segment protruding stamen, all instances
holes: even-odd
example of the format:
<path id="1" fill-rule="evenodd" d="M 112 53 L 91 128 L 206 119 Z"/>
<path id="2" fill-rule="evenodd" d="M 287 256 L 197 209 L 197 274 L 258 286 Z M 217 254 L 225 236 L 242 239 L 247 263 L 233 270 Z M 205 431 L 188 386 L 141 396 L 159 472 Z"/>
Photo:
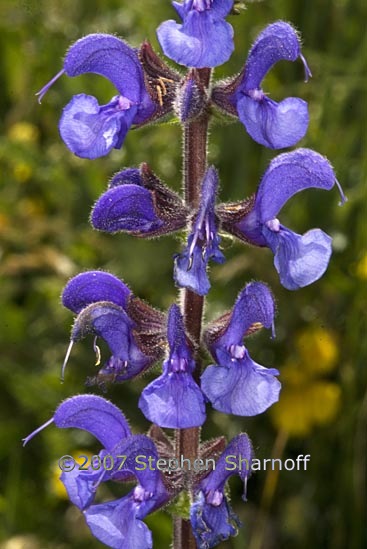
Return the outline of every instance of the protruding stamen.
<path id="1" fill-rule="evenodd" d="M 40 104 L 41 104 L 42 99 L 49 89 L 55 82 L 59 78 L 64 74 L 65 70 L 63 69 L 57 73 L 42 89 L 35 94 L 38 98 L 39 105 Z"/>
<path id="2" fill-rule="evenodd" d="M 207 503 L 208 503 L 216 507 L 220 506 L 223 500 L 223 493 L 218 490 L 210 490 L 207 495 L 206 498 Z"/>
<path id="3" fill-rule="evenodd" d="M 24 446 L 37 434 L 44 429 L 54 421 L 54 418 L 52 418 L 46 422 L 26 437 L 22 439 L 23 443 L 23 447 Z"/>
<path id="4" fill-rule="evenodd" d="M 200 12 L 202 12 L 211 8 L 212 0 L 193 0 L 192 7 L 192 9 L 194 9 Z"/>
<path id="5" fill-rule="evenodd" d="M 313 77 L 310 69 L 304 56 L 300 52 L 300 58 L 302 61 L 304 66 L 305 76 L 305 82 L 308 82 L 309 78 Z"/>
<path id="6" fill-rule="evenodd" d="M 121 111 L 130 109 L 133 104 L 127 97 L 121 95 L 119 96 L 118 97 L 118 107 Z"/>
<path id="7" fill-rule="evenodd" d="M 246 351 L 245 347 L 242 345 L 235 345 L 235 344 L 230 346 L 229 350 L 234 360 L 235 359 L 240 359 L 240 360 L 244 358 Z"/>
<path id="8" fill-rule="evenodd" d="M 273 232 L 279 232 L 280 230 L 280 223 L 279 219 L 275 218 L 273 219 L 268 221 L 264 224 Z"/>
<path id="9" fill-rule="evenodd" d="M 75 341 L 71 340 L 68 347 L 65 357 L 62 367 L 61 372 L 61 379 L 60 377 L 62 384 L 64 381 L 64 377 L 66 366 L 70 356 L 71 350 Z"/>
<path id="10" fill-rule="evenodd" d="M 134 489 L 133 494 L 134 500 L 137 502 L 142 502 L 149 499 L 153 496 L 153 493 L 151 492 L 146 491 L 139 483 Z"/>
<path id="11" fill-rule="evenodd" d="M 93 482 L 92 488 L 93 492 L 96 492 L 98 487 L 103 480 L 106 475 L 107 471 L 105 468 L 102 474 L 99 478 L 94 484 Z"/>
<path id="12" fill-rule="evenodd" d="M 343 191 L 340 183 L 339 183 L 337 179 L 335 179 L 335 182 L 337 186 L 341 197 L 341 201 L 339 202 L 339 206 L 341 206 L 345 204 L 348 200 L 348 199 L 345 195 Z"/>
<path id="13" fill-rule="evenodd" d="M 273 319 L 271 329 L 272 332 L 271 339 L 275 339 L 276 338 L 276 334 L 275 323 Z"/>
<path id="14" fill-rule="evenodd" d="M 260 89 L 255 88 L 257 89 L 253 89 L 246 91 L 246 94 L 250 97 L 256 101 L 261 101 L 264 99 L 265 95 L 264 91 Z"/>
<path id="15" fill-rule="evenodd" d="M 96 342 L 97 342 L 98 337 L 97 336 L 94 338 L 93 345 L 93 349 L 96 355 L 96 361 L 95 366 L 99 366 L 101 362 L 101 352 L 99 347 Z"/>
<path id="16" fill-rule="evenodd" d="M 242 500 L 246 502 L 247 500 L 247 486 L 248 478 L 246 475 L 243 480 L 244 489 L 242 497 Z"/>
<path id="17" fill-rule="evenodd" d="M 187 269 L 187 271 L 190 271 L 192 267 L 193 263 L 193 254 L 190 254 L 189 257 L 189 261 Z"/>

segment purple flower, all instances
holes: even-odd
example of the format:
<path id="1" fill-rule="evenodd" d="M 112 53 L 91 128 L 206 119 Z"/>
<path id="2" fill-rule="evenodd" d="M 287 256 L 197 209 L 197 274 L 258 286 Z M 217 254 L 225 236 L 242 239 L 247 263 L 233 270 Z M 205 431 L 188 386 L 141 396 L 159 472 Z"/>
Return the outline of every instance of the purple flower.
<path id="1" fill-rule="evenodd" d="M 298 192 L 311 187 L 329 190 L 337 183 L 342 197 L 342 203 L 346 200 L 337 181 L 333 170 L 326 158 L 309 149 L 297 149 L 299 150 L 277 156 L 270 164 L 262 179 L 251 207 L 246 205 L 242 216 L 237 213 L 231 222 L 231 214 L 229 209 L 226 213 L 226 206 L 218 208 L 218 214 L 221 218 L 221 210 L 226 219 L 222 227 L 249 243 L 256 245 L 269 247 L 274 252 L 274 264 L 280 276 L 280 280 L 283 286 L 290 290 L 294 290 L 308 285 L 317 280 L 324 274 L 329 261 L 332 249 L 331 243 L 332 239 L 320 229 L 313 229 L 302 235 L 295 233 L 281 224 L 276 216 L 288 199 Z M 239 214 L 242 206 L 238 204 Z"/>
<path id="2" fill-rule="evenodd" d="M 188 239 L 188 243 L 184 251 L 175 258 L 174 277 L 176 284 L 180 287 L 188 288 L 199 295 L 204 295 L 208 293 L 210 285 L 206 270 L 209 259 L 221 264 L 225 259 L 219 248 L 220 238 L 217 233 L 217 222 L 215 214 L 215 202 L 218 183 L 218 176 L 214 167 L 209 167 L 204 176 L 201 192 L 201 197 L 199 209 L 193 223 L 193 227 Z"/>
<path id="3" fill-rule="evenodd" d="M 305 134 L 308 127 L 309 119 L 307 103 L 301 99 L 292 97 L 285 99 L 278 103 L 270 99 L 261 87 L 261 83 L 268 71 L 280 60 L 296 61 L 299 57 L 304 64 L 305 68 L 306 81 L 311 74 L 300 48 L 300 39 L 294 28 L 290 24 L 279 21 L 265 28 L 257 38 L 250 51 L 245 67 L 239 76 L 229 84 L 217 87 L 213 92 L 213 100 L 221 108 L 239 116 L 247 131 L 256 142 L 272 149 L 276 149 L 294 146 Z"/>
<path id="4" fill-rule="evenodd" d="M 176 1 L 172 3 L 183 23 L 178 25 L 174 20 L 169 20 L 162 23 L 157 30 L 158 39 L 165 55 L 179 64 L 190 67 L 202 68 L 207 67 L 215 67 L 227 61 L 234 50 L 233 35 L 233 27 L 224 20 L 233 7 L 233 0 L 184 0 L 183 4 Z"/>
<path id="5" fill-rule="evenodd" d="M 142 393 L 139 402 L 139 407 L 147 418 L 152 422 L 162 427 L 179 429 L 193 427 L 202 425 L 205 420 L 205 406 L 203 394 L 191 375 L 196 367 L 192 354 L 192 349 L 184 330 L 183 318 L 177 305 L 172 305 L 168 314 L 167 336 L 169 347 L 169 355 L 163 364 L 163 374 L 145 388 Z"/>
<path id="6" fill-rule="evenodd" d="M 112 148 L 121 148 L 126 135 L 132 124 L 140 124 L 150 119 L 154 113 L 155 107 L 145 87 L 143 71 L 139 61 L 137 51 L 115 36 L 104 34 L 91 34 L 77 41 L 71 46 L 66 55 L 63 68 L 38 94 L 40 100 L 57 78 L 64 73 L 68 76 L 72 77 L 87 73 L 94 73 L 104 76 L 117 88 L 118 95 L 114 96 L 108 104 L 100 106 L 95 97 L 89 95 L 81 94 L 75 95 L 64 109 L 59 126 L 61 136 L 68 148 L 76 155 L 83 158 L 94 159 L 108 154 Z"/>
<path id="7" fill-rule="evenodd" d="M 149 367 L 161 357 L 163 352 L 162 348 L 163 334 L 165 319 L 164 315 L 133 296 L 125 284 L 113 275 L 100 271 L 90 271 L 78 275 L 69 281 L 64 290 L 62 296 L 63 305 L 78 314 L 75 320 L 71 336 L 71 345 L 90 334 L 103 338 L 107 343 L 111 351 L 112 355 L 97 376 L 96 381 L 110 380 L 118 382 L 134 377 Z M 66 364 L 65 360 L 63 372 Z"/>
<path id="8" fill-rule="evenodd" d="M 268 328 L 272 327 L 274 315 L 274 302 L 271 292 L 264 284 L 254 282 L 247 285 L 240 293 L 231 312 L 218 319 L 204 334 L 207 346 L 217 364 L 208 366 L 201 377 L 202 385 L 202 390 L 215 409 L 225 413 L 229 413 L 242 416 L 253 416 L 261 413 L 278 400 L 280 382 L 274 377 L 280 373 L 275 369 L 268 369 L 254 362 L 243 344 L 243 337 L 252 331 L 255 323 Z"/>
<path id="9" fill-rule="evenodd" d="M 253 451 L 251 443 L 246 434 L 239 434 L 230 442 L 216 463 L 215 467 L 200 483 L 195 490 L 195 500 L 191 507 L 190 514 L 193 531 L 199 549 L 209 549 L 214 547 L 219 543 L 236 534 L 241 523 L 231 508 L 225 494 L 225 485 L 230 476 L 239 475 L 244 484 L 244 493 L 243 498 L 246 502 L 246 494 L 247 480 L 251 473 L 251 462 L 253 458 Z"/>
<path id="10" fill-rule="evenodd" d="M 101 397 L 93 395 L 79 395 L 66 400 L 58 407 L 52 419 L 24 439 L 24 445 L 36 434 L 51 423 L 55 423 L 58 428 L 77 428 L 88 432 L 95 436 L 104 447 L 98 455 L 102 463 L 108 463 L 108 468 L 104 466 L 94 469 L 81 470 L 75 467 L 72 471 L 62 472 L 61 479 L 65 486 L 71 501 L 83 511 L 88 525 L 95 537 L 108 546 L 117 549 L 133 549 L 137 547 L 149 549 L 153 546 L 151 532 L 142 521 L 146 516 L 166 503 L 171 498 L 163 483 L 161 474 L 157 467 L 142 467 L 137 460 L 138 456 L 154 464 L 158 458 L 158 453 L 152 440 L 142 435 L 132 435 L 123 413 L 110 402 Z M 119 499 L 100 504 L 93 504 L 99 483 L 111 480 L 120 481 L 128 481 L 137 478 L 138 484 L 127 495 Z"/>
<path id="11" fill-rule="evenodd" d="M 140 170 L 129 168 L 117 173 L 110 182 L 109 188 L 98 200 L 94 206 L 91 216 L 91 222 L 94 228 L 108 232 L 115 232 L 124 231 L 139 237 L 151 237 L 169 233 L 182 228 L 186 225 L 188 211 L 181 198 L 167 187 L 157 178 L 146 164 L 142 164 Z"/>

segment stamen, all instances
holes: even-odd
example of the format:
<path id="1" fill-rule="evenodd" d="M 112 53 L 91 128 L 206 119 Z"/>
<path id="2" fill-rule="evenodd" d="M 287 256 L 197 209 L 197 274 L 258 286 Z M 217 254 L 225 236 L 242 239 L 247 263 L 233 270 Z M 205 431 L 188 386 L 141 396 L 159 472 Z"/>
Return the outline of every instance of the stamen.
<path id="1" fill-rule="evenodd" d="M 247 484 L 248 478 L 246 475 L 244 479 L 243 480 L 244 488 L 243 497 L 242 495 L 242 500 L 246 502 L 247 500 Z"/>
<path id="2" fill-rule="evenodd" d="M 245 347 L 242 345 L 238 345 L 234 344 L 229 347 L 229 351 L 233 359 L 238 359 L 242 360 L 244 358 L 246 351 Z"/>
<path id="3" fill-rule="evenodd" d="M 107 471 L 108 470 L 104 469 L 103 472 L 99 478 L 94 484 L 93 482 L 92 489 L 95 493 L 96 492 L 98 487 L 103 480 L 106 475 Z"/>
<path id="4" fill-rule="evenodd" d="M 101 353 L 100 349 L 96 343 L 98 338 L 97 335 L 94 339 L 93 344 L 93 349 L 96 354 L 96 361 L 95 366 L 99 366 L 101 362 Z"/>
<path id="5" fill-rule="evenodd" d="M 300 58 L 302 61 L 304 66 L 305 76 L 305 82 L 308 82 L 309 78 L 313 77 L 310 69 L 304 56 L 300 52 Z"/>
<path id="6" fill-rule="evenodd" d="M 61 373 L 61 377 L 60 379 L 62 384 L 64 381 L 64 376 L 67 363 L 70 356 L 71 350 L 75 341 L 71 340 L 68 347 L 65 357 L 62 367 Z"/>
<path id="7" fill-rule="evenodd" d="M 270 229 L 273 232 L 279 232 L 280 230 L 280 223 L 279 219 L 275 218 L 271 220 L 270 220 L 265 223 L 266 227 Z"/>
<path id="8" fill-rule="evenodd" d="M 191 270 L 193 263 L 193 254 L 190 254 L 189 257 L 189 263 L 187 268 L 187 272 Z"/>
<path id="9" fill-rule="evenodd" d="M 206 498 L 207 503 L 208 503 L 216 507 L 220 506 L 223 500 L 223 493 L 218 490 L 210 490 L 207 495 Z"/>
<path id="10" fill-rule="evenodd" d="M 345 204 L 348 200 L 348 199 L 345 195 L 343 191 L 340 183 L 339 183 L 337 179 L 335 179 L 335 182 L 338 188 L 339 192 L 341 196 L 341 200 L 338 205 L 341 206 Z"/>
<path id="11" fill-rule="evenodd" d="M 63 75 L 65 71 L 63 68 L 62 70 L 57 73 L 42 89 L 35 94 L 38 98 L 38 103 L 41 104 L 42 99 L 49 89 L 56 81 L 59 77 Z"/>
<path id="12" fill-rule="evenodd" d="M 276 337 L 275 323 L 273 319 L 271 329 L 272 332 L 271 339 L 275 339 Z"/>
<path id="13" fill-rule="evenodd" d="M 29 435 L 26 437 L 22 439 L 23 443 L 23 447 L 24 446 L 37 434 L 48 426 L 52 423 L 54 422 L 54 418 L 52 418 L 49 420 L 34 431 Z"/>
<path id="14" fill-rule="evenodd" d="M 142 502 L 149 499 L 153 496 L 153 493 L 151 492 L 146 491 L 139 483 L 134 489 L 133 494 L 134 500 L 137 502 Z"/>
<path id="15" fill-rule="evenodd" d="M 266 94 L 263 91 L 263 90 L 256 88 L 257 89 L 253 89 L 246 91 L 246 95 L 248 95 L 248 96 L 256 101 L 262 101 L 264 98 Z"/>
<path id="16" fill-rule="evenodd" d="M 163 97 L 162 90 L 160 85 L 156 85 L 156 89 L 158 97 L 158 102 L 161 108 L 162 106 L 163 108 Z"/>
<path id="17" fill-rule="evenodd" d="M 119 96 L 118 97 L 118 106 L 119 110 L 126 110 L 130 109 L 133 104 L 127 97 L 121 95 Z"/>

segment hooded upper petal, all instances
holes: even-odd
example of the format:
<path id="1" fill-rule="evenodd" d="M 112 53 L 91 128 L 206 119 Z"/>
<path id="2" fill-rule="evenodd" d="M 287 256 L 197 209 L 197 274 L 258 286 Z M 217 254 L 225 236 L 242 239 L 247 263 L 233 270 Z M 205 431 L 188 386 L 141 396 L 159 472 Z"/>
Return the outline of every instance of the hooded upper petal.
<path id="1" fill-rule="evenodd" d="M 142 91 L 144 87 L 143 74 L 136 50 L 132 48 L 122 40 L 113 35 L 103 34 L 91 34 L 80 39 L 69 48 L 64 61 L 64 69 L 67 75 L 72 77 L 87 73 L 95 73 L 103 76 L 112 82 L 121 95 L 126 97 L 132 101 L 137 103 L 141 101 Z"/>
<path id="2" fill-rule="evenodd" d="M 163 225 L 163 221 L 159 219 L 154 208 L 153 197 L 150 191 L 138 185 L 126 184 L 114 187 L 110 189 L 100 197 L 94 206 L 91 217 L 92 224 L 94 228 L 110 232 L 125 231 L 135 233 L 146 233 L 153 232 Z"/>
<path id="3" fill-rule="evenodd" d="M 269 329 L 273 326 L 275 311 L 274 299 L 270 290 L 265 284 L 258 282 L 253 282 L 248 284 L 239 294 L 221 336 L 213 340 L 209 348 L 213 356 L 217 358 L 216 349 L 229 348 L 241 345 L 244 336 L 249 329 L 253 324 L 258 323 Z M 233 350 L 234 354 L 237 351 Z"/>
<path id="4" fill-rule="evenodd" d="M 326 190 L 330 190 L 334 185 L 336 181 L 335 174 L 331 165 L 325 157 L 310 149 L 301 148 L 291 152 L 279 155 L 271 162 L 262 179 L 257 191 L 255 203 L 255 209 L 258 213 L 260 223 L 264 223 L 274 218 L 278 213 L 286 202 L 295 194 L 307 188 L 317 188 Z"/>
<path id="5" fill-rule="evenodd" d="M 117 380 L 122 381 L 130 378 L 138 374 L 156 359 L 146 356 L 139 348 L 136 343 L 133 333 L 134 323 L 124 310 L 113 303 L 106 302 L 93 303 L 82 310 L 79 314 L 74 323 L 71 336 L 72 341 L 76 342 L 85 337 L 86 335 L 91 334 L 101 337 L 105 340 L 109 347 L 113 356 L 113 364 L 107 363 L 100 373 L 105 374 L 114 374 L 118 376 Z"/>
<path id="6" fill-rule="evenodd" d="M 95 228 L 109 232 L 124 231 L 140 237 L 147 237 L 156 236 L 172 232 L 185 226 L 188 213 L 188 209 L 184 204 L 180 196 L 175 193 L 165 185 L 156 177 L 147 164 L 143 163 L 139 170 L 132 168 L 125 169 L 115 175 L 109 184 L 109 189 L 97 201 L 92 212 L 91 219 L 92 224 Z"/>
<path id="7" fill-rule="evenodd" d="M 121 307 L 125 308 L 129 297 L 131 293 L 130 289 L 120 279 L 109 273 L 101 271 L 89 271 L 77 275 L 68 282 L 63 291 L 62 296 L 62 301 L 63 305 L 75 313 L 78 313 L 88 305 L 101 301 L 107 301 L 112 302 Z"/>
<path id="8" fill-rule="evenodd" d="M 301 47 L 300 38 L 296 31 L 290 24 L 283 21 L 278 22 L 268 25 L 257 37 L 249 53 L 245 66 L 242 80 L 238 91 L 247 91 L 253 89 L 260 88 L 262 81 L 267 73 L 277 62 L 282 60 L 295 61 L 301 56 Z"/>
<path id="9" fill-rule="evenodd" d="M 229 12 L 233 5 L 233 1 L 209 0 L 190 0 L 181 5 L 174 1 L 174 6 L 183 20 L 183 24 L 178 24 L 172 20 L 163 22 L 157 29 L 158 40 L 166 56 L 185 66 L 200 68 L 217 66 L 228 60 L 234 48 L 233 37 L 233 28 L 223 19 Z"/>
<path id="10" fill-rule="evenodd" d="M 110 450 L 123 439 L 131 435 L 131 431 L 124 415 L 117 407 L 107 400 L 101 397 L 94 395 L 79 395 L 70 398 L 61 403 L 54 413 L 54 421 L 57 427 L 62 428 L 77 428 L 87 431 L 97 438 L 106 449 Z"/>

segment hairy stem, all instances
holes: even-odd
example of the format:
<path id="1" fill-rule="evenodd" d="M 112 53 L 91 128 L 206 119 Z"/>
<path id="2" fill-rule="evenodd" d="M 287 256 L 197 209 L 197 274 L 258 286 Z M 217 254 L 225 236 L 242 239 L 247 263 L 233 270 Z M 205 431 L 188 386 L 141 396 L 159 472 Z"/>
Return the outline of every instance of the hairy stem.
<path id="1" fill-rule="evenodd" d="M 201 183 L 206 169 L 207 159 L 207 142 L 209 114 L 205 112 L 195 120 L 184 125 L 183 167 L 184 179 L 184 190 L 186 204 L 192 208 L 197 208 L 200 200 Z M 185 288 L 183 300 L 183 312 L 186 329 L 198 350 L 200 343 L 204 298 Z M 181 456 L 190 460 L 191 465 L 198 456 L 200 439 L 200 427 L 185 429 L 178 429 L 175 434 L 176 448 L 176 455 L 179 460 Z M 173 543 L 174 549 L 196 549 L 196 542 L 193 535 L 190 522 L 177 516 L 174 520 Z M 200 69 L 198 73 L 204 86 L 208 88 L 210 77 L 210 69 Z M 196 368 L 194 374 L 195 380 L 199 381 L 201 371 L 199 357 L 196 355 Z M 189 475 L 184 474 L 189 479 Z"/>

